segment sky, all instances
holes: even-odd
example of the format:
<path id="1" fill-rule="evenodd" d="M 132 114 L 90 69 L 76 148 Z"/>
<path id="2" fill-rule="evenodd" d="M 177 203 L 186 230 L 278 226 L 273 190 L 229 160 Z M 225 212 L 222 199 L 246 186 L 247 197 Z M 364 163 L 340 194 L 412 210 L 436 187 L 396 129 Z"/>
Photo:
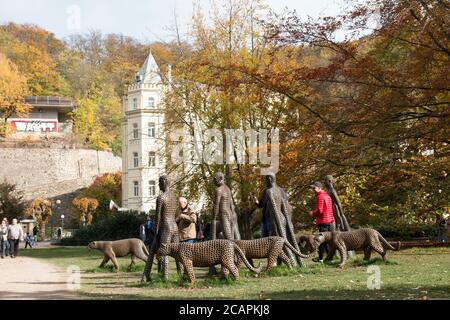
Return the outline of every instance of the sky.
<path id="1" fill-rule="evenodd" d="M 174 12 L 176 12 L 178 23 L 184 33 L 192 15 L 192 0 L 12 0 L 0 0 L 0 24 L 11 22 L 35 24 L 48 30 L 61 39 L 72 34 L 88 32 L 90 30 L 98 30 L 104 33 L 118 33 L 133 37 L 145 42 L 150 42 L 160 40 L 169 40 L 174 34 L 170 27 L 174 24 Z M 315 17 L 339 14 L 348 1 L 345 0 L 266 0 L 265 2 L 274 12 L 282 12 L 286 7 L 292 10 L 296 10 L 301 16 L 310 16 Z M 207 7 L 210 0 L 200 0 L 202 6 Z"/>

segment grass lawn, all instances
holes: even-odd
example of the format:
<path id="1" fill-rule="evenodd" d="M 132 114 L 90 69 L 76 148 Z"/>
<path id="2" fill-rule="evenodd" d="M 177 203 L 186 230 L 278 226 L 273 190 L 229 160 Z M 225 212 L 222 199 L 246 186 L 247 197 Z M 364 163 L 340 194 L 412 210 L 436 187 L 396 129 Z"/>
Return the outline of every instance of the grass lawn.
<path id="1" fill-rule="evenodd" d="M 102 257 L 101 253 L 84 248 L 60 248 L 22 250 L 21 255 L 42 259 L 64 269 L 71 265 L 80 266 L 82 277 L 81 288 L 78 293 L 82 299 L 437 299 L 450 299 L 450 248 L 416 248 L 388 253 L 388 260 L 387 264 L 374 255 L 372 260 L 368 263 L 362 261 L 362 254 L 358 254 L 356 258 L 348 261 L 344 269 L 339 269 L 332 265 L 319 265 L 307 260 L 307 268 L 290 270 L 284 267 L 276 268 L 268 274 L 264 273 L 256 277 L 242 268 L 241 277 L 237 282 L 216 277 L 206 277 L 207 268 L 195 268 L 197 282 L 195 288 L 189 289 L 186 282 L 179 281 L 174 262 L 170 257 L 170 279 L 167 283 L 160 280 L 155 274 L 156 268 L 153 268 L 154 281 L 141 285 L 140 280 L 144 264 L 142 261 L 131 270 L 127 270 L 131 258 L 120 258 L 119 261 L 122 271 L 116 273 L 110 268 L 98 269 Z M 367 268 L 372 265 L 379 266 L 381 274 L 381 290 L 369 290 L 366 285 L 370 275 Z M 264 267 L 266 261 L 260 261 Z"/>

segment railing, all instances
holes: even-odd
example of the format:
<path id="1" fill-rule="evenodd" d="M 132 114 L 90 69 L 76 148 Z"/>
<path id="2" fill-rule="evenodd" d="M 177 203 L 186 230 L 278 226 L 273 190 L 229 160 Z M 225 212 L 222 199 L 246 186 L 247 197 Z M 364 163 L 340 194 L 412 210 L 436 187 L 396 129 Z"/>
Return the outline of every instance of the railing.
<path id="1" fill-rule="evenodd" d="M 59 106 L 70 106 L 74 107 L 76 105 L 75 104 L 71 99 L 63 97 L 41 96 L 29 96 L 25 98 L 25 102 L 29 104 L 36 105 L 40 105 Z"/>

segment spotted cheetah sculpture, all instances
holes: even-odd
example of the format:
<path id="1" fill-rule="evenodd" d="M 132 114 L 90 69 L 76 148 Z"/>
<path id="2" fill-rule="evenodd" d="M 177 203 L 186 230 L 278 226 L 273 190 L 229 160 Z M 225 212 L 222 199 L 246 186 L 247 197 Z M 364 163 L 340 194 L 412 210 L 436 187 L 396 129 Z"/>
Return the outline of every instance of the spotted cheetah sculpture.
<path id="1" fill-rule="evenodd" d="M 243 252 L 248 260 L 255 259 L 267 258 L 268 260 L 266 271 L 271 270 L 276 263 L 277 259 L 279 258 L 290 268 L 292 268 L 294 264 L 284 251 L 285 247 L 301 258 L 309 258 L 311 255 L 304 255 L 293 247 L 284 237 L 272 236 L 253 240 L 235 240 L 235 242 Z M 239 267 L 242 263 L 241 257 L 237 257 L 237 264 Z"/>
<path id="2" fill-rule="evenodd" d="M 397 248 L 395 248 L 376 230 L 368 228 L 364 228 L 355 230 L 343 232 L 338 231 L 330 232 L 325 232 L 317 234 L 314 238 L 316 243 L 319 245 L 324 242 L 329 244 L 329 251 L 325 260 L 332 260 L 337 249 L 340 255 L 340 260 L 339 267 L 344 267 L 347 257 L 347 251 L 352 250 L 364 250 L 364 260 L 369 260 L 371 255 L 372 250 L 380 254 L 384 261 L 386 260 L 386 254 L 388 249 L 396 251 L 400 249 L 400 242 L 397 243 Z"/>
<path id="3" fill-rule="evenodd" d="M 256 273 L 262 272 L 259 268 L 255 268 L 249 263 L 241 249 L 233 241 L 224 239 L 218 239 L 203 242 L 190 244 L 188 243 L 171 243 L 161 244 L 160 248 L 157 253 L 158 257 L 169 256 L 174 258 L 182 264 L 192 286 L 195 282 L 195 276 L 193 267 L 208 267 L 220 264 L 222 267 L 224 273 L 226 276 L 230 272 L 237 281 L 239 274 L 239 270 L 235 263 L 235 253 L 240 257 L 248 269 Z"/>

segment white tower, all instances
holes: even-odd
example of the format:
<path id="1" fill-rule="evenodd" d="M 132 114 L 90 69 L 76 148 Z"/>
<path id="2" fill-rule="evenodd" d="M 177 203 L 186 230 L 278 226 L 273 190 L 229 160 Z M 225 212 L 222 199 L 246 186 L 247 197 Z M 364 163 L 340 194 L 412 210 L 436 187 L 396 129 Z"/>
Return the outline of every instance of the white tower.
<path id="1" fill-rule="evenodd" d="M 128 95 L 123 98 L 123 110 L 124 116 L 123 120 L 122 143 L 122 169 L 123 173 L 122 182 L 122 206 L 128 209 L 148 212 L 156 208 L 156 198 L 159 192 L 158 183 L 159 177 L 165 173 L 165 161 L 164 156 L 165 152 L 164 129 L 164 112 L 161 101 L 164 86 L 156 63 L 151 53 L 150 53 L 141 69 L 136 75 L 134 82 L 128 87 Z"/>

